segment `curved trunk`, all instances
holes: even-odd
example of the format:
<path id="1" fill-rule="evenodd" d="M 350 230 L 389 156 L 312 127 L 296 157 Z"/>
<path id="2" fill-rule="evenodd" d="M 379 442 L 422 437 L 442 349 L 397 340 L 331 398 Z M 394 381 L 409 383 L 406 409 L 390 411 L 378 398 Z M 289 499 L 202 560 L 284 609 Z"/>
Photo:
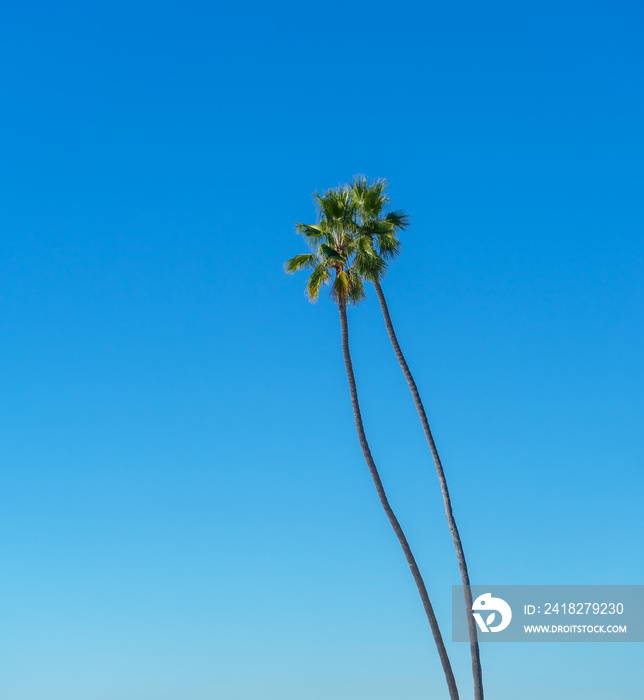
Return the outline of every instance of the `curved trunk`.
<path id="1" fill-rule="evenodd" d="M 461 541 L 454 517 L 448 488 L 442 464 L 434 441 L 423 404 L 416 385 L 399 345 L 391 320 L 387 304 L 381 287 L 378 281 L 374 280 L 374 285 L 381 307 L 390 340 L 413 397 L 434 461 L 440 485 L 448 523 L 456 552 L 464 593 L 467 614 L 473 677 L 474 681 L 475 700 L 484 700 L 481 666 L 476 625 L 471 612 L 473 602 L 468 571 Z"/>
<path id="2" fill-rule="evenodd" d="M 349 346 L 346 305 L 345 301 L 340 301 L 339 306 L 340 310 L 343 354 L 348 379 L 355 422 L 361 448 L 382 505 L 401 545 L 419 592 L 431 629 L 445 674 L 451 700 L 458 700 L 459 696 L 451 666 L 436 618 L 422 577 L 402 529 L 388 501 L 367 441 L 362 420 Z"/>

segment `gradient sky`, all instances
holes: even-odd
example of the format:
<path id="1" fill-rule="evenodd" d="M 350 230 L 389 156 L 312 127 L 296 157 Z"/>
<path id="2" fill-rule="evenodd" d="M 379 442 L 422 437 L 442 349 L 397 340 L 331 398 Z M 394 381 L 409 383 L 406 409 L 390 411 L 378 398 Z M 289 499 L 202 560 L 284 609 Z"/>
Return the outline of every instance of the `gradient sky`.
<path id="1" fill-rule="evenodd" d="M 341 352 L 337 310 L 325 296 L 313 307 L 304 298 L 305 276 L 284 276 L 283 261 L 304 249 L 293 222 L 315 220 L 312 195 L 361 173 L 389 179 L 392 202 L 412 216 L 402 255 L 384 283 L 401 343 L 421 389 L 448 476 L 473 582 L 484 584 L 642 584 L 643 314 L 644 10 L 637 2 L 489 2 L 379 3 L 29 2 L 6 2 L 0 12 L 2 91 L 0 159 L 0 443 L 0 695 L 8 700 L 411 700 L 448 695 L 412 577 L 375 495 L 355 434 Z M 367 432 L 387 490 L 419 560 L 445 636 L 451 639 L 450 588 L 460 580 L 428 450 L 372 294 L 350 314 L 351 342 Z M 642 697 L 641 644 L 483 644 L 483 672 L 489 700 L 638 700 Z M 463 699 L 472 696 L 467 644 L 448 643 Z"/>

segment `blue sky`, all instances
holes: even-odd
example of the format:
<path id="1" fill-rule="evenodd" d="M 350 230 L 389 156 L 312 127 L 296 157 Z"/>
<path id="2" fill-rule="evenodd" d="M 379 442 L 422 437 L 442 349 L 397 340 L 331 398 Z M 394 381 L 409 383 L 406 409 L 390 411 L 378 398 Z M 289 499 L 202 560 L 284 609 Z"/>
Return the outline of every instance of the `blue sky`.
<path id="1" fill-rule="evenodd" d="M 12 700 L 297 700 L 445 697 L 444 680 L 412 579 L 376 497 L 355 436 L 340 346 L 338 312 L 326 297 L 313 307 L 303 297 L 304 278 L 283 275 L 283 261 L 304 249 L 293 222 L 314 220 L 313 194 L 360 174 L 389 178 L 392 203 L 412 216 L 403 252 L 384 284 L 400 339 L 422 392 L 448 476 L 473 582 L 484 584 L 642 584 L 642 311 L 643 13 L 637 2 L 458 3 L 429 3 L 106 3 L 8 3 L 0 12 L 0 54 L 3 75 L 0 210 L 1 433 L 0 528 L 1 695 Z M 434 474 L 410 396 L 391 351 L 374 296 L 350 313 L 351 342 L 367 432 L 387 490 L 417 555 L 446 638 L 450 638 L 450 594 L 459 578 Z M 641 697 L 640 644 L 513 644 L 482 646 L 486 694 L 496 699 L 634 700 Z M 467 645 L 449 643 L 462 698 L 471 697 Z"/>

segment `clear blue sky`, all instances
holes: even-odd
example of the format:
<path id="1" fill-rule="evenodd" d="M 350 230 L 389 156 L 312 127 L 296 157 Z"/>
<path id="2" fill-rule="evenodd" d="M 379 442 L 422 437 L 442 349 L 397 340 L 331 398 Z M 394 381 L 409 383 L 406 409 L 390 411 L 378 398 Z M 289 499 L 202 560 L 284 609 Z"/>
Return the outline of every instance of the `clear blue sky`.
<path id="1" fill-rule="evenodd" d="M 412 215 L 402 257 L 384 282 L 395 324 L 427 406 L 448 476 L 474 583 L 642 584 L 643 314 L 644 10 L 637 2 L 491 2 L 375 3 L 33 2 L 7 2 L 0 11 L 2 89 L 0 163 L 0 419 L 2 468 L 0 472 L 0 695 L 8 700 L 411 700 L 447 697 L 441 670 L 409 571 L 375 495 L 355 435 L 341 353 L 337 312 L 326 297 L 313 307 L 304 299 L 304 277 L 283 275 L 283 261 L 304 249 L 292 224 L 315 219 L 311 195 L 360 173 L 389 179 L 392 202 Z M 354 359 L 368 436 L 384 482 L 421 564 L 446 638 L 451 638 L 450 594 L 459 576 L 424 438 L 372 295 L 350 315 Z M 481 648 L 489 700 L 638 700 L 642 697 L 641 644 L 509 644 Z M 472 696 L 467 645 L 449 643 L 463 699 Z"/>

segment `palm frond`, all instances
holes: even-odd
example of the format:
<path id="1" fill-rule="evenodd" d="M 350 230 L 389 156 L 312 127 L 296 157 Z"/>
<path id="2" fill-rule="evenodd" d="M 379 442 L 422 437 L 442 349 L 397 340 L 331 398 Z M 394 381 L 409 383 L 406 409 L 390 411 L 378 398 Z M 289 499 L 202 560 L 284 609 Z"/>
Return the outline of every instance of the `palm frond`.
<path id="1" fill-rule="evenodd" d="M 368 182 L 366 176 L 362 175 L 355 175 L 351 182 L 350 188 L 353 199 L 358 208 L 362 207 L 365 195 L 368 189 Z"/>
<path id="2" fill-rule="evenodd" d="M 318 213 L 320 221 L 337 222 L 344 224 L 352 220 L 355 208 L 348 186 L 339 186 L 339 187 L 327 190 L 322 196 L 316 192 L 315 195 L 317 201 Z"/>
<path id="3" fill-rule="evenodd" d="M 363 175 L 358 175 L 353 178 L 350 187 L 351 193 L 355 201 L 362 223 L 372 219 L 378 218 L 383 210 L 390 201 L 386 192 L 387 188 L 387 182 L 383 179 L 379 179 L 370 181 Z"/>
<path id="4" fill-rule="evenodd" d="M 313 253 L 308 254 L 300 254 L 293 257 L 285 263 L 285 272 L 292 274 L 303 269 L 313 269 L 318 264 L 319 260 L 318 256 Z"/>
<path id="5" fill-rule="evenodd" d="M 342 254 L 335 248 L 327 244 L 320 244 L 320 251 L 324 256 L 326 260 L 338 263 L 342 265 L 346 264 L 347 260 L 346 256 Z"/>
<path id="6" fill-rule="evenodd" d="M 320 224 L 316 224 L 310 225 L 311 224 L 296 223 L 296 231 L 301 234 L 305 236 L 305 238 L 315 240 L 323 238 L 325 234 L 323 228 Z"/>
<path id="7" fill-rule="evenodd" d="M 332 298 L 337 301 L 346 300 L 349 286 L 349 279 L 347 274 L 343 269 L 337 273 L 332 285 L 331 294 Z"/>
<path id="8" fill-rule="evenodd" d="M 347 293 L 347 301 L 353 305 L 357 304 L 365 298 L 364 286 L 362 278 L 355 269 L 350 269 L 348 272 L 349 283 Z"/>
<path id="9" fill-rule="evenodd" d="M 357 240 L 357 250 L 354 262 L 355 270 L 363 277 L 367 279 L 381 279 L 386 272 L 387 264 L 383 258 L 374 247 L 372 238 L 368 236 L 360 236 Z"/>
<path id="10" fill-rule="evenodd" d="M 367 193 L 364 199 L 364 207 L 366 218 L 375 218 L 379 217 L 382 211 L 389 202 L 388 196 L 386 192 L 387 186 L 386 180 L 383 179 L 372 182 L 368 189 Z"/>
<path id="11" fill-rule="evenodd" d="M 399 229 L 403 229 L 407 228 L 410 224 L 410 216 L 402 210 L 390 211 L 386 216 L 385 220 L 391 223 L 394 228 Z"/>
<path id="12" fill-rule="evenodd" d="M 362 223 L 359 230 L 359 235 L 372 237 L 384 234 L 390 234 L 395 233 L 395 229 L 392 223 L 386 219 L 371 219 Z"/>
<path id="13" fill-rule="evenodd" d="M 331 275 L 327 264 L 321 261 L 315 268 L 309 278 L 306 290 L 310 301 L 315 302 L 319 295 L 320 289 L 331 281 Z"/>
<path id="14" fill-rule="evenodd" d="M 386 260 L 392 260 L 398 257 L 401 253 L 402 249 L 402 245 L 396 235 L 392 233 L 384 233 L 377 236 L 378 251 L 381 257 Z"/>

